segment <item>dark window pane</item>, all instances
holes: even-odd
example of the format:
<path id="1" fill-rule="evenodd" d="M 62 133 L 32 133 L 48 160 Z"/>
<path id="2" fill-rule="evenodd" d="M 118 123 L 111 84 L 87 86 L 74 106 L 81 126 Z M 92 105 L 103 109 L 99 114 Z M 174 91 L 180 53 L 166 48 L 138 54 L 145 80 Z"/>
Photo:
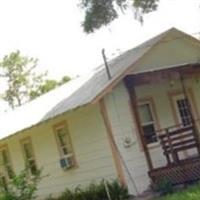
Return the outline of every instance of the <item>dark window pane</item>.
<path id="1" fill-rule="evenodd" d="M 181 100 L 177 100 L 177 104 L 181 120 L 181 122 L 183 125 L 184 126 L 190 125 L 192 121 L 192 117 L 191 117 L 189 108 L 189 104 L 187 100 L 188 99 L 179 99 Z"/>
<path id="2" fill-rule="evenodd" d="M 28 163 L 29 161 L 28 165 L 29 164 L 31 174 L 33 175 L 37 173 L 37 168 L 34 160 L 29 160 Z"/>
<path id="3" fill-rule="evenodd" d="M 4 176 L 0 176 L 0 183 L 2 187 L 6 192 L 8 188 L 7 189 L 7 184 L 6 177 Z"/>
<path id="4" fill-rule="evenodd" d="M 151 124 L 149 125 L 143 126 L 143 130 L 145 139 L 147 144 L 153 143 L 158 141 L 157 140 L 155 128 L 153 124 Z"/>
<path id="5" fill-rule="evenodd" d="M 25 143 L 23 144 L 24 150 L 24 151 L 26 159 L 32 158 L 33 156 L 32 148 L 31 143 Z"/>
<path id="6" fill-rule="evenodd" d="M 8 177 L 11 179 L 14 177 L 14 173 L 11 166 L 9 165 L 5 166 L 6 168 Z"/>
<path id="7" fill-rule="evenodd" d="M 2 150 L 2 156 L 4 164 L 7 164 L 9 162 L 8 159 L 8 155 L 6 151 L 7 150 Z"/>

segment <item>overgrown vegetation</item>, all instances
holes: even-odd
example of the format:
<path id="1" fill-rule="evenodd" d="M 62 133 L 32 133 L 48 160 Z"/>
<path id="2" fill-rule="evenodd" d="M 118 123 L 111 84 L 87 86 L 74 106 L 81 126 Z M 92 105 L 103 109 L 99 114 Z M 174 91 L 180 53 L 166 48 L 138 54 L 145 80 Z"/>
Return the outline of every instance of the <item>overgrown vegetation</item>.
<path id="1" fill-rule="evenodd" d="M 84 188 L 81 187 L 77 187 L 75 190 L 71 190 L 67 189 L 62 193 L 60 197 L 55 198 L 51 197 L 50 197 L 45 200 L 125 200 L 129 199 L 128 189 L 120 184 L 118 181 L 114 181 L 110 182 L 106 181 L 102 181 L 99 183 L 92 183 L 88 186 Z"/>
<path id="2" fill-rule="evenodd" d="M 37 198 L 36 193 L 38 184 L 41 179 L 41 172 L 39 169 L 34 175 L 30 175 L 30 169 L 27 167 L 26 169 L 22 171 L 17 175 L 14 176 L 9 182 L 5 182 L 5 179 L 1 178 L 0 190 L 0 200 L 33 200 Z"/>

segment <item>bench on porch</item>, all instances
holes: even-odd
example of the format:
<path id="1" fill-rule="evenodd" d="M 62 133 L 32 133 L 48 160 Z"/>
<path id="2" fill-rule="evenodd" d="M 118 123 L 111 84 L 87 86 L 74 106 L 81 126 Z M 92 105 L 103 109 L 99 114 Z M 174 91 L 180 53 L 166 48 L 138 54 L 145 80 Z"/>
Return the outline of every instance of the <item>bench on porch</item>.
<path id="1" fill-rule="evenodd" d="M 160 135 L 159 137 L 160 141 L 163 151 L 163 153 L 166 157 L 168 165 L 172 164 L 173 163 L 179 163 L 181 160 L 179 153 L 192 149 L 196 149 L 197 150 L 196 154 L 199 155 L 200 155 L 200 151 L 198 138 L 197 138 L 195 133 L 194 135 L 195 127 L 192 125 L 188 125 L 188 126 L 181 128 L 179 128 L 176 130 L 165 129 L 165 133 Z"/>
<path id="2" fill-rule="evenodd" d="M 166 166 L 153 169 L 149 171 L 149 175 L 154 183 L 157 183 L 163 179 L 169 180 L 173 185 L 182 184 L 195 181 L 200 180 L 200 149 L 199 140 L 196 133 L 196 128 L 192 125 L 188 125 L 188 126 L 176 129 L 177 130 L 169 129 L 165 129 L 164 133 L 159 136 L 161 146 L 163 150 L 163 154 L 166 156 L 167 164 Z M 186 158 L 182 155 L 182 158 L 180 158 L 182 154 L 186 151 L 190 150 L 192 149 L 196 151 L 195 156 L 189 156 Z"/>

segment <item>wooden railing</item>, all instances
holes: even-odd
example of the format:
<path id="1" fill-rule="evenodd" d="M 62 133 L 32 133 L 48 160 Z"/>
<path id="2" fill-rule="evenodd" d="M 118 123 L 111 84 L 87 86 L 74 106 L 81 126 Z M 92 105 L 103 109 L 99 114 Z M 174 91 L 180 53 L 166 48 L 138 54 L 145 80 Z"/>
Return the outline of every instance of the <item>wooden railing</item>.
<path id="1" fill-rule="evenodd" d="M 174 185 L 193 182 L 194 181 L 200 181 L 200 161 L 199 140 L 197 131 L 195 125 L 189 125 L 187 126 L 171 127 L 163 130 L 158 137 L 160 141 L 162 149 L 163 149 L 163 153 L 166 157 L 167 161 L 167 165 L 165 166 L 156 168 L 149 171 L 149 175 L 151 179 L 154 183 L 158 183 L 164 179 L 166 179 Z M 196 153 L 195 156 L 179 159 L 179 153 L 183 151 L 188 152 L 186 151 L 194 148 Z"/>
<path id="2" fill-rule="evenodd" d="M 176 130 L 174 130 L 166 129 L 164 134 L 161 134 L 159 137 L 160 141 L 163 151 L 163 153 L 166 157 L 168 164 L 181 162 L 180 161 L 179 154 L 179 152 L 186 150 L 192 149 L 194 148 L 198 149 L 199 143 L 199 142 L 197 139 L 195 131 L 196 131 L 193 125 L 188 125 L 190 126 L 183 127 Z"/>

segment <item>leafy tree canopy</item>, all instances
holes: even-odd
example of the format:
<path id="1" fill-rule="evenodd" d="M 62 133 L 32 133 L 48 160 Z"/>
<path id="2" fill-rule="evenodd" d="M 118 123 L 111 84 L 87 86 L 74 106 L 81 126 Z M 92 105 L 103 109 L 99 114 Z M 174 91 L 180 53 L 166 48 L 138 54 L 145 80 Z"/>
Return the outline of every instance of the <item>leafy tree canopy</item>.
<path id="1" fill-rule="evenodd" d="M 41 95 L 46 93 L 58 87 L 71 80 L 72 79 L 68 76 L 63 76 L 61 80 L 59 81 L 52 79 L 48 79 L 43 82 L 43 84 L 41 84 L 38 88 L 34 89 L 30 92 L 30 99 L 32 100 L 39 96 L 41 96 Z"/>
<path id="2" fill-rule="evenodd" d="M 19 106 L 28 101 L 29 101 L 29 94 L 32 88 L 35 88 L 39 86 L 42 82 L 45 75 L 45 73 L 43 74 L 36 74 L 34 70 L 36 68 L 38 60 L 33 58 L 31 58 L 21 55 L 20 51 L 14 51 L 16 52 L 12 52 L 8 55 L 6 55 L 0 63 L 0 75 L 3 80 L 7 82 L 7 86 L 5 90 L 2 95 L 3 99 L 8 102 L 8 103 L 11 108 L 16 108 L 14 107 Z"/>
<path id="3" fill-rule="evenodd" d="M 94 32 L 95 30 L 107 25 L 111 22 L 118 17 L 119 11 L 119 10 L 123 11 L 127 9 L 128 5 L 132 5 L 135 9 L 135 18 L 139 20 L 141 22 L 143 22 L 143 14 L 145 14 L 153 11 L 157 9 L 158 4 L 159 0 L 81 0 L 81 4 L 82 8 L 85 10 L 85 18 L 83 24 L 82 23 L 85 32 L 88 33 Z"/>
<path id="4" fill-rule="evenodd" d="M 38 60 L 36 59 L 21 55 L 20 51 L 15 51 L 5 56 L 0 63 L 0 79 L 6 82 L 6 86 L 5 91 L 1 92 L 1 96 L 9 105 L 13 109 L 18 106 L 20 106 L 25 103 L 61 85 L 70 80 L 69 76 L 64 76 L 60 81 L 45 79 L 47 73 L 36 73 L 35 69 L 37 66 Z"/>

